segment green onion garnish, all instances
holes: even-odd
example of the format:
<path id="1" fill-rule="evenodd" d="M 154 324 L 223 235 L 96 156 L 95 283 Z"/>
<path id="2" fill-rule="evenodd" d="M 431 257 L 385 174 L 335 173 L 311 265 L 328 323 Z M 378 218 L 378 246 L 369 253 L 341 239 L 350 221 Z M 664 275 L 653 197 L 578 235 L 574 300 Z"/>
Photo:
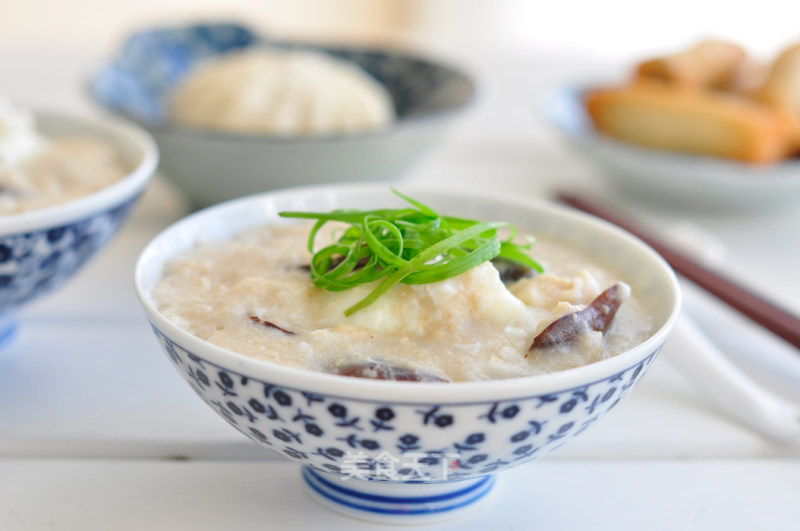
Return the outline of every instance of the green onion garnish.
<path id="1" fill-rule="evenodd" d="M 315 286 L 336 292 L 347 290 L 366 283 L 381 281 L 374 290 L 363 299 L 345 311 L 348 316 L 370 305 L 397 283 L 416 284 L 432 283 L 452 278 L 496 257 L 543 272 L 542 267 L 524 252 L 532 247 L 532 241 L 523 244 L 513 243 L 517 233 L 513 225 L 501 222 L 487 222 L 443 216 L 421 203 L 392 189 L 392 191 L 412 206 L 401 209 L 358 210 L 342 209 L 326 213 L 314 212 L 280 212 L 280 217 L 316 219 L 308 240 L 308 249 L 313 254 L 310 265 L 311 279 Z M 315 239 L 320 230 L 329 221 L 347 224 L 337 241 L 315 252 Z M 497 231 L 503 227 L 509 228 L 509 236 L 501 241 Z"/>

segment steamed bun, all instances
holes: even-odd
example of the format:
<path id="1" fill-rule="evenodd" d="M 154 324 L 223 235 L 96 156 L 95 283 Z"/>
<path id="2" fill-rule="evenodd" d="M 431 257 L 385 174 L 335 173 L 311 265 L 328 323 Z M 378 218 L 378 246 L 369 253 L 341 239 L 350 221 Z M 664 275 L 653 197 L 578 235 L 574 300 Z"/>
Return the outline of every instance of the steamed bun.
<path id="1" fill-rule="evenodd" d="M 384 87 L 353 63 L 320 53 L 263 49 L 228 54 L 198 66 L 177 88 L 171 100 L 171 113 L 175 122 L 185 126 L 214 129 L 245 133 L 290 135 L 309 135 L 362 131 L 381 128 L 394 120 L 394 110 L 391 97 Z"/>

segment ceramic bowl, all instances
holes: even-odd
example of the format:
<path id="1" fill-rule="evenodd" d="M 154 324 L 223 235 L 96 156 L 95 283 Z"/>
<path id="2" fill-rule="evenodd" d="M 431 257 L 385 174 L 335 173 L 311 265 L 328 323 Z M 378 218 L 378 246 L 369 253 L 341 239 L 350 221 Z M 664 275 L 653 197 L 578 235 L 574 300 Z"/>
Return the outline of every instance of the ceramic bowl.
<path id="1" fill-rule="evenodd" d="M 490 492 L 496 473 L 541 457 L 583 433 L 630 392 L 658 354 L 677 316 L 680 297 L 675 275 L 662 259 L 639 240 L 598 219 L 535 199 L 409 187 L 403 191 L 445 213 L 479 219 L 504 219 L 537 234 L 548 234 L 581 248 L 599 260 L 613 264 L 653 316 L 654 332 L 641 344 L 613 358 L 562 372 L 507 380 L 446 384 L 375 381 L 297 370 L 249 358 L 208 343 L 179 328 L 158 312 L 148 293 L 161 276 L 164 263 L 201 240 L 223 240 L 249 228 L 286 221 L 276 215 L 281 210 L 325 210 L 344 207 L 362 208 L 400 204 L 387 187 L 375 184 L 301 188 L 254 196 L 209 208 L 180 221 L 155 238 L 140 255 L 135 274 L 136 289 L 154 332 L 173 365 L 204 402 L 244 435 L 300 464 L 308 492 L 318 501 L 345 514 L 386 522 L 416 522 L 448 517 L 466 509 Z"/>
<path id="2" fill-rule="evenodd" d="M 618 192 L 652 203 L 695 210 L 712 210 L 722 212 L 755 212 L 790 207 L 800 202 L 800 160 L 791 160 L 771 165 L 756 165 L 710 157 L 682 154 L 638 146 L 613 139 L 596 131 L 584 107 L 582 95 L 587 88 L 580 86 L 568 86 L 556 90 L 546 99 L 543 112 L 548 122 L 556 128 L 574 150 L 599 169 L 608 183 Z"/>
<path id="3" fill-rule="evenodd" d="M 0 215 L 0 344 L 10 341 L 16 329 L 15 312 L 23 305 L 61 286 L 106 245 L 122 224 L 151 177 L 157 164 L 158 152 L 155 144 L 148 134 L 137 127 L 117 121 L 90 119 L 49 112 L 36 112 L 38 130 L 46 137 L 66 137 L 76 135 L 95 136 L 113 144 L 125 162 L 132 168 L 129 174 L 120 180 L 96 192 L 61 204 L 14 214 Z"/>
<path id="4" fill-rule="evenodd" d="M 117 56 L 91 79 L 91 93 L 96 102 L 112 112 L 138 122 L 153 134 L 161 151 L 161 171 L 178 185 L 196 206 L 203 206 L 240 196 L 286 187 L 318 183 L 393 180 L 408 171 L 440 137 L 448 124 L 472 99 L 475 89 L 471 80 L 463 73 L 437 62 L 394 51 L 369 48 L 350 48 L 271 41 L 242 26 L 227 24 L 214 24 L 144 31 L 131 37 Z M 171 123 L 166 102 L 174 87 L 197 62 L 209 57 L 264 44 L 286 48 L 311 49 L 355 62 L 386 87 L 391 94 L 398 119 L 389 127 L 370 132 L 304 137 L 241 134 L 186 128 Z"/>

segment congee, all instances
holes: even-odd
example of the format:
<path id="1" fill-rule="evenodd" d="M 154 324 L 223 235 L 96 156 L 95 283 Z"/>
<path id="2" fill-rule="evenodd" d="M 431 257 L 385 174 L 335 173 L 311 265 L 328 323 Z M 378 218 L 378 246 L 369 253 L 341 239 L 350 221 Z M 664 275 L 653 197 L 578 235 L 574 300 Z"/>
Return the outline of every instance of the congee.
<path id="1" fill-rule="evenodd" d="M 60 204 L 97 191 L 119 180 L 127 174 L 128 170 L 113 147 L 100 138 L 84 136 L 47 138 L 38 131 L 35 116 L 27 109 L 20 107 L 0 97 L 0 215 L 19 213 Z"/>
<path id="2" fill-rule="evenodd" d="M 315 218 L 316 222 L 295 220 L 248 230 L 225 242 L 203 242 L 165 264 L 162 277 L 150 293 L 159 311 L 189 333 L 216 345 L 244 355 L 299 369 L 358 377 L 415 381 L 456 382 L 501 379 L 547 373 L 581 366 L 619 354 L 646 339 L 651 330 L 651 320 L 628 285 L 606 264 L 597 263 L 580 251 L 545 237 L 529 238 L 509 226 L 444 217 L 415 202 L 419 208 L 406 209 L 408 217 L 393 217 L 401 210 L 337 211 L 331 214 L 295 213 L 286 216 Z"/>

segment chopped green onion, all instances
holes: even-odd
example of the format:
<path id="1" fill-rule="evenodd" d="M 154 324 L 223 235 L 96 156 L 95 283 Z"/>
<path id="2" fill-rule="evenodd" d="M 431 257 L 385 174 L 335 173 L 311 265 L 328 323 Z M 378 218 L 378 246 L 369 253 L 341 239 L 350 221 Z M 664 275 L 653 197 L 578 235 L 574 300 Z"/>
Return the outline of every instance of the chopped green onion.
<path id="1" fill-rule="evenodd" d="M 531 248 L 533 242 L 515 243 L 516 227 L 504 222 L 485 222 L 440 215 L 429 207 L 392 189 L 392 191 L 415 208 L 372 210 L 368 211 L 345 209 L 324 213 L 316 212 L 279 212 L 282 217 L 312 219 L 317 220 L 309 234 L 308 248 L 312 255 L 310 267 L 312 281 L 315 286 L 332 291 L 344 291 L 366 283 L 381 281 L 366 297 L 345 311 L 348 316 L 368 306 L 398 283 L 415 284 L 433 283 L 455 277 L 487 261 L 498 257 L 543 272 L 542 267 L 525 252 Z M 350 225 L 342 231 L 337 241 L 315 252 L 315 240 L 320 230 L 327 222 L 338 222 Z M 498 233 L 504 227 L 509 229 L 510 235 L 501 241 Z"/>

